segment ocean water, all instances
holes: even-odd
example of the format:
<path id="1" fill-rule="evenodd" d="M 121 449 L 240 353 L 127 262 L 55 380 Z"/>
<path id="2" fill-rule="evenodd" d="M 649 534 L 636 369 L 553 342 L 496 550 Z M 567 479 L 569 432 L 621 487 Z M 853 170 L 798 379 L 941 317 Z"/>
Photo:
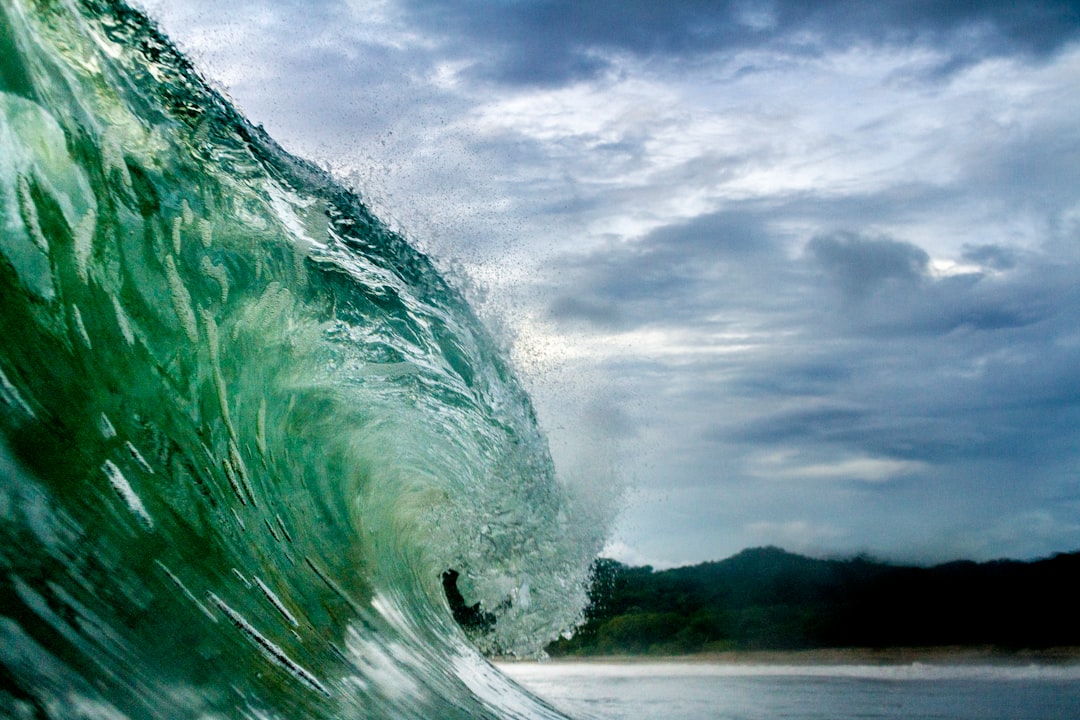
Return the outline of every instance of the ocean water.
<path id="1" fill-rule="evenodd" d="M 584 720 L 1072 720 L 1080 716 L 1080 666 L 951 666 L 928 665 L 890 666 L 777 666 L 686 664 L 511 663 L 500 666 L 507 674 L 572 717 Z"/>
<path id="2" fill-rule="evenodd" d="M 497 344 L 433 263 L 371 214 L 360 197 L 319 168 L 284 152 L 210 87 L 146 17 L 113 0 L 0 0 L 0 718 L 546 718 L 559 714 L 500 675 L 476 650 L 529 655 L 579 620 L 589 562 L 600 547 L 602 524 L 588 517 L 557 477 L 530 402 Z M 471 612 L 471 638 L 456 624 L 449 597 Z"/>

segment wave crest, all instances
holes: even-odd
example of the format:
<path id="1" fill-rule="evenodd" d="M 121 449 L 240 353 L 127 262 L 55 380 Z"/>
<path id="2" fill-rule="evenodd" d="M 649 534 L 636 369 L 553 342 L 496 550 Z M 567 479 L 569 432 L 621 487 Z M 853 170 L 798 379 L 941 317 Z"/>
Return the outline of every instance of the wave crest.
<path id="1" fill-rule="evenodd" d="M 483 622 L 467 623 L 474 642 L 489 652 L 529 654 L 579 620 L 588 563 L 601 542 L 596 526 L 582 521 L 570 491 L 558 481 L 529 399 L 474 314 L 428 260 L 371 215 L 359 199 L 318 168 L 288 155 L 214 93 L 144 17 L 119 3 L 1 0 L 0 10 L 0 335 L 0 429 L 2 437 L 0 665 L 16 690 L 0 697 L 3 709 L 45 708 L 49 717 L 74 717 L 91 705 L 124 715 L 256 712 L 273 716 L 546 716 L 553 713 L 488 672 L 454 620 L 448 593 Z"/>

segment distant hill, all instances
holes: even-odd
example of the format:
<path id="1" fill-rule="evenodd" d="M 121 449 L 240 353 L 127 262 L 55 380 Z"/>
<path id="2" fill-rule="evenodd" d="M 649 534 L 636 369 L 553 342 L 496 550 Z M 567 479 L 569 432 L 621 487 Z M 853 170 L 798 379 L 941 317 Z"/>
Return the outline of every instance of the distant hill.
<path id="1" fill-rule="evenodd" d="M 630 567 L 609 559 L 597 560 L 586 622 L 571 639 L 554 642 L 547 651 L 554 656 L 609 654 L 678 654 L 739 649 L 766 650 L 859 647 L 995 646 L 1005 650 L 1034 649 L 1080 644 L 1080 597 L 1074 587 L 1080 576 L 1080 552 L 1059 554 L 1041 561 L 954 562 L 927 568 L 895 565 L 862 558 L 820 561 L 768 547 L 746 550 L 726 560 L 661 571 L 647 567 Z"/>

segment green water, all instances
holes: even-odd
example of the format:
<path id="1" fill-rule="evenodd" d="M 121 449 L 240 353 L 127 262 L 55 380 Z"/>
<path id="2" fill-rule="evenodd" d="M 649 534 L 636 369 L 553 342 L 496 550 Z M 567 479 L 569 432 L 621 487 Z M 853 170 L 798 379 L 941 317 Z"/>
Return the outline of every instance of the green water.
<path id="1" fill-rule="evenodd" d="M 530 655 L 579 619 L 586 570 L 601 538 L 557 479 L 529 400 L 489 335 L 431 262 L 369 213 L 360 199 L 315 166 L 287 155 L 209 87 L 145 18 L 118 3 L 0 0 L 0 715 L 15 717 L 543 717 L 555 714 L 496 674 L 474 649 Z M 441 577 L 452 568 L 463 602 L 487 614 L 467 638 L 453 620 Z"/>

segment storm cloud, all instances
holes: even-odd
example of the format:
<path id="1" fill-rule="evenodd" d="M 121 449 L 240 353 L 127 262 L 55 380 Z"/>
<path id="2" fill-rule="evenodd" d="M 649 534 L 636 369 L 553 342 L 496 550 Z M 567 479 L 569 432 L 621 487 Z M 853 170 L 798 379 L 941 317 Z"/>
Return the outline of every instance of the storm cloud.
<path id="1" fill-rule="evenodd" d="M 569 0 L 545 0 L 518 3 L 489 0 L 459 0 L 445 3 L 422 0 L 406 3 L 412 21 L 445 43 L 448 50 L 477 58 L 478 76 L 510 84 L 560 84 L 594 77 L 615 67 L 611 55 L 630 54 L 641 58 L 700 62 L 709 55 L 751 48 L 767 48 L 779 52 L 808 55 L 868 42 L 904 46 L 925 44 L 949 50 L 936 69 L 944 73 L 989 57 L 1019 53 L 1041 57 L 1054 52 L 1080 34 L 1080 10 L 1074 2 L 1038 2 L 1018 6 L 1015 2 L 939 3 L 916 0 L 880 3 L 839 0 L 810 3 L 789 0 L 778 2 L 695 0 L 665 3 L 613 0 L 582 3 Z"/>

